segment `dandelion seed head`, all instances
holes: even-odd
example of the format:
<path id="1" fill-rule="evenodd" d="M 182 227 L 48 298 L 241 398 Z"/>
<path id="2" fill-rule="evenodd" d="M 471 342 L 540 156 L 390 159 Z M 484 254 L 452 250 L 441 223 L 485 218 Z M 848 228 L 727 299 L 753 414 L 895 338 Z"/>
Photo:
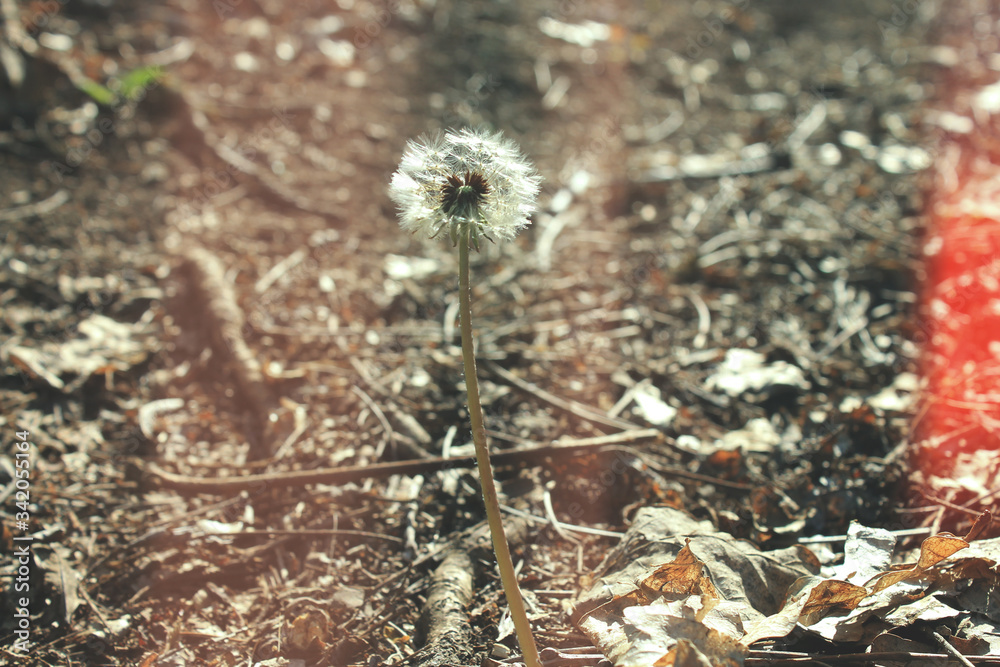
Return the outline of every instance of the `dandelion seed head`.
<path id="1" fill-rule="evenodd" d="M 539 189 L 539 176 L 515 143 L 503 137 L 502 133 L 482 130 L 463 129 L 410 141 L 390 184 L 389 195 L 399 208 L 401 227 L 405 230 L 436 236 L 444 227 L 449 227 L 453 236 L 458 225 L 471 225 L 474 243 L 478 233 L 501 240 L 511 240 L 518 231 L 528 225 Z"/>
<path id="2" fill-rule="evenodd" d="M 481 207 L 490 191 L 490 187 L 483 175 L 477 172 L 466 173 L 464 178 L 454 175 L 447 176 L 447 183 L 442 189 L 441 199 L 443 212 L 447 215 L 469 218 Z"/>

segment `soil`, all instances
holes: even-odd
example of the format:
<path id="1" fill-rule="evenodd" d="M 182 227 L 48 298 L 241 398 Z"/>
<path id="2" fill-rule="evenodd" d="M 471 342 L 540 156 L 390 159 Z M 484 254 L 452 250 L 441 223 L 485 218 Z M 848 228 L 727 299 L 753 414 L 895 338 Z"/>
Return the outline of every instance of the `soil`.
<path id="1" fill-rule="evenodd" d="M 771 0 L 668 2 L 387 0 L 80 2 L 3 4 L 41 49 L 21 54 L 27 73 L 20 86 L 0 76 L 0 281 L 5 513 L 15 514 L 14 466 L 20 440 L 30 441 L 30 526 L 5 523 L 2 540 L 9 555 L 30 535 L 31 656 L 4 649 L 0 661 L 45 665 L 329 664 L 480 664 L 492 654 L 505 604 L 488 548 L 471 536 L 484 517 L 474 468 L 427 463 L 419 472 L 363 468 L 471 452 L 457 328 L 457 254 L 448 241 L 403 234 L 385 189 L 409 138 L 446 127 L 500 128 L 533 160 L 545 181 L 533 224 L 512 243 L 484 245 L 473 261 L 473 294 L 483 399 L 495 451 L 655 429 L 612 447 L 550 452 L 496 470 L 506 504 L 532 515 L 515 550 L 541 648 L 588 647 L 565 613 L 617 537 L 564 531 L 548 519 L 622 534 L 637 507 L 666 503 L 770 550 L 812 535 L 843 535 L 852 520 L 893 530 L 927 527 L 963 532 L 975 517 L 932 503 L 918 492 L 925 473 L 911 466 L 919 392 L 921 236 L 925 228 L 921 174 L 936 156 L 922 119 L 950 62 L 945 38 L 974 24 L 974 9 L 961 9 L 940 29 L 942 4 L 852 0 L 817 5 Z M 436 566 L 463 543 L 475 567 L 470 634 L 443 658 L 421 618 Z M 283 474 L 345 467 L 355 478 L 303 482 Z M 4 598 L 0 635 L 14 637 L 15 594 Z M 101 103 L 79 89 L 84 76 L 114 93 Z M 220 480 L 250 474 L 263 476 L 236 489 Z M 122 88 L 130 73 L 149 74 L 135 90 Z M 0 571 L 14 579 L 18 563 L 5 557 Z M 669 407 L 670 421 L 641 406 Z"/>

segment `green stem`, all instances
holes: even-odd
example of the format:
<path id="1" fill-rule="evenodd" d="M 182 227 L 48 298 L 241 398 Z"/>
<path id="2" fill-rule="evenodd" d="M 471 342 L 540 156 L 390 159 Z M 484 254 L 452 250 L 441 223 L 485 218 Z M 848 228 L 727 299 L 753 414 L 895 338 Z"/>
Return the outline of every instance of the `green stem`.
<path id="1" fill-rule="evenodd" d="M 511 614 L 517 639 L 527 667 L 542 667 L 517 581 L 513 563 L 503 527 L 498 498 L 493 476 L 485 430 L 483 413 L 480 401 L 471 320 L 471 301 L 469 259 L 469 225 L 462 225 L 461 237 L 459 241 L 460 255 L 459 275 L 460 281 L 460 322 L 465 378 L 467 387 L 468 403 L 472 432 L 487 517 L 502 584 Z"/>

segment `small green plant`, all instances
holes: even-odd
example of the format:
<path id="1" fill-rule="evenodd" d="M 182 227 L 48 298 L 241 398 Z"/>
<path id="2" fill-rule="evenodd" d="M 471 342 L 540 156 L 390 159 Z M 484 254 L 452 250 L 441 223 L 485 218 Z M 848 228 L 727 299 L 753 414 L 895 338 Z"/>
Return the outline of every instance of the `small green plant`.
<path id="1" fill-rule="evenodd" d="M 146 90 L 155 86 L 163 79 L 164 71 L 160 66 L 145 66 L 129 71 L 120 78 L 120 95 L 129 101 L 133 101 L 144 94 Z"/>
<path id="2" fill-rule="evenodd" d="M 447 228 L 449 238 L 459 249 L 460 324 L 464 367 L 471 427 L 487 517 L 502 583 L 523 657 L 529 667 L 540 667 L 540 661 L 519 587 L 504 530 L 491 464 L 479 392 L 473 341 L 469 259 L 470 247 L 479 250 L 482 236 L 492 241 L 512 239 L 519 230 L 528 225 L 539 189 L 539 176 L 515 144 L 500 133 L 463 129 L 410 142 L 390 185 L 389 194 L 399 208 L 401 228 L 414 232 L 426 232 L 432 239 Z"/>
<path id="3" fill-rule="evenodd" d="M 117 81 L 113 87 L 107 87 L 81 74 L 75 82 L 76 86 L 100 105 L 111 107 L 136 100 L 145 94 L 146 90 L 156 85 L 162 80 L 164 72 L 160 66 L 144 66 L 127 72 Z"/>

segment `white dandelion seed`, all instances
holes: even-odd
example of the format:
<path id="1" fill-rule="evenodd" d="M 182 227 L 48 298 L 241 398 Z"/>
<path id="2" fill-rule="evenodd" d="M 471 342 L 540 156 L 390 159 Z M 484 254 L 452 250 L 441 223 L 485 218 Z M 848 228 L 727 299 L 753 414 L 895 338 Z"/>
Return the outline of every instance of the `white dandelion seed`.
<path id="1" fill-rule="evenodd" d="M 461 225 L 469 225 L 471 245 L 477 249 L 479 234 L 491 239 L 510 240 L 529 223 L 529 216 L 534 212 L 540 179 L 533 167 L 521 153 L 517 145 L 499 132 L 494 133 L 484 130 L 461 129 L 409 142 L 398 169 L 390 182 L 389 195 L 399 208 L 401 227 L 409 232 L 424 232 L 433 238 L 447 226 L 453 243 L 457 244 Z"/>

